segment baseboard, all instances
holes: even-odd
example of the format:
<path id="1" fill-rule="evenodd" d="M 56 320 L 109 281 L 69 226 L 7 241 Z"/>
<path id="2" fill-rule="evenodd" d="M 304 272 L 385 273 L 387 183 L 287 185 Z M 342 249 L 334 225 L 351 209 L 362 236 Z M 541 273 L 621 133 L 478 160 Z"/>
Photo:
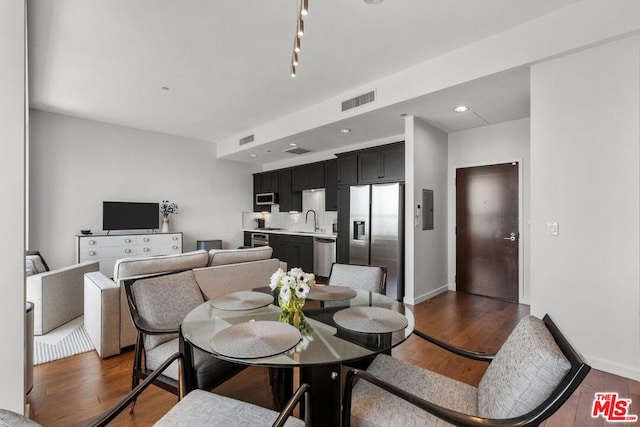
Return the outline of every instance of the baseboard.
<path id="1" fill-rule="evenodd" d="M 633 366 L 623 365 L 603 359 L 585 354 L 584 357 L 587 362 L 592 368 L 612 374 L 637 381 L 640 381 L 640 368 Z M 601 391 L 607 391 L 606 389 Z"/>
<path id="2" fill-rule="evenodd" d="M 438 295 L 448 291 L 449 289 L 448 285 L 443 285 L 443 286 L 416 297 L 412 300 L 410 300 L 405 297 L 403 301 L 404 304 L 412 305 L 416 305 L 420 303 L 428 300 Z"/>

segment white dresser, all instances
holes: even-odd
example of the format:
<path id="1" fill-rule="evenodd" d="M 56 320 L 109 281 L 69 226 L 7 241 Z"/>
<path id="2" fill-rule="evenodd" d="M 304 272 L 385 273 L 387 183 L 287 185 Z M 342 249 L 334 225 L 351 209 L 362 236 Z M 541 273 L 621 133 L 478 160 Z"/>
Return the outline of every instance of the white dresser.
<path id="1" fill-rule="evenodd" d="M 182 253 L 183 244 L 182 233 L 142 233 L 144 234 L 82 235 L 77 235 L 77 261 L 99 261 L 101 272 L 108 277 L 113 277 L 114 266 L 117 259 L 138 256 L 168 255 Z"/>

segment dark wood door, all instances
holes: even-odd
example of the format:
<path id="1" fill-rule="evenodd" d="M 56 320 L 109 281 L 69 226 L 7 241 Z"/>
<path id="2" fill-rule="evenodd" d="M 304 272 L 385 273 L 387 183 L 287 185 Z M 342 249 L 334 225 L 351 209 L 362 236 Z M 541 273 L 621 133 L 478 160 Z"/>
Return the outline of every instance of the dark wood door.
<path id="1" fill-rule="evenodd" d="M 456 169 L 456 288 L 460 291 L 518 302 L 518 237 L 518 162 L 503 164 Z"/>

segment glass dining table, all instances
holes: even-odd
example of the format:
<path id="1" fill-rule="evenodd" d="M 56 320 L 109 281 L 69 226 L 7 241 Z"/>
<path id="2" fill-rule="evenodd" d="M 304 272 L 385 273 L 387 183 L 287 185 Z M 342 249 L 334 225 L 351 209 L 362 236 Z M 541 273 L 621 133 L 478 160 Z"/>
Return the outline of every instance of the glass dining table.
<path id="1" fill-rule="evenodd" d="M 415 325 L 413 313 L 402 303 L 379 293 L 343 288 L 348 294 L 340 296 L 340 291 L 323 298 L 321 292 L 317 300 L 307 298 L 301 316 L 294 319 L 284 316 L 277 302 L 277 297 L 269 287 L 252 289 L 251 294 L 260 295 L 265 303 L 255 308 L 217 304 L 215 299 L 199 305 L 186 316 L 181 326 L 180 338 L 182 351 L 191 355 L 190 346 L 195 346 L 217 358 L 241 364 L 274 368 L 284 368 L 271 371 L 283 373 L 279 378 L 283 400 L 292 392 L 293 370 L 289 368 L 299 369 L 299 381 L 310 385 L 309 407 L 302 410 L 311 426 L 339 426 L 341 402 L 341 367 L 365 362 L 379 353 L 390 353 L 392 348 L 401 343 L 411 335 Z M 291 323 L 300 334 L 287 344 L 284 339 L 277 345 L 284 345 L 284 350 L 274 354 L 252 353 L 254 345 L 260 343 L 254 339 L 244 340 L 246 327 L 265 325 L 278 338 L 280 323 Z M 323 291 L 339 289 L 333 286 L 323 286 L 316 289 Z M 224 337 L 232 349 L 227 351 L 221 345 L 225 343 Z M 187 391 L 193 388 L 187 374 Z M 246 351 L 241 350 L 244 341 L 249 341 Z M 191 369 L 188 356 L 186 362 L 187 372 Z M 271 298 L 264 298 L 267 293 Z"/>

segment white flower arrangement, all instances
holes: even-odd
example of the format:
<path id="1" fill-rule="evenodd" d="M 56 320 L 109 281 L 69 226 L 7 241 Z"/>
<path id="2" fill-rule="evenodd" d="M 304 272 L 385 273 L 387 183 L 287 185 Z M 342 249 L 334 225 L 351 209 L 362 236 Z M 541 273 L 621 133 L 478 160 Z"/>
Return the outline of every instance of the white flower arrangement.
<path id="1" fill-rule="evenodd" d="M 160 211 L 164 218 L 166 218 L 171 214 L 177 214 L 178 212 L 178 205 L 175 203 L 171 202 L 167 200 L 162 200 L 161 204 L 160 205 Z"/>
<path id="2" fill-rule="evenodd" d="M 315 285 L 315 275 L 311 273 L 306 273 L 300 268 L 293 268 L 287 273 L 280 268 L 271 276 L 270 283 L 270 288 L 273 290 L 279 289 L 279 299 L 282 310 L 293 309 L 289 311 L 299 310 L 302 306 L 311 286 Z M 300 306 L 296 308 L 297 304 Z"/>

